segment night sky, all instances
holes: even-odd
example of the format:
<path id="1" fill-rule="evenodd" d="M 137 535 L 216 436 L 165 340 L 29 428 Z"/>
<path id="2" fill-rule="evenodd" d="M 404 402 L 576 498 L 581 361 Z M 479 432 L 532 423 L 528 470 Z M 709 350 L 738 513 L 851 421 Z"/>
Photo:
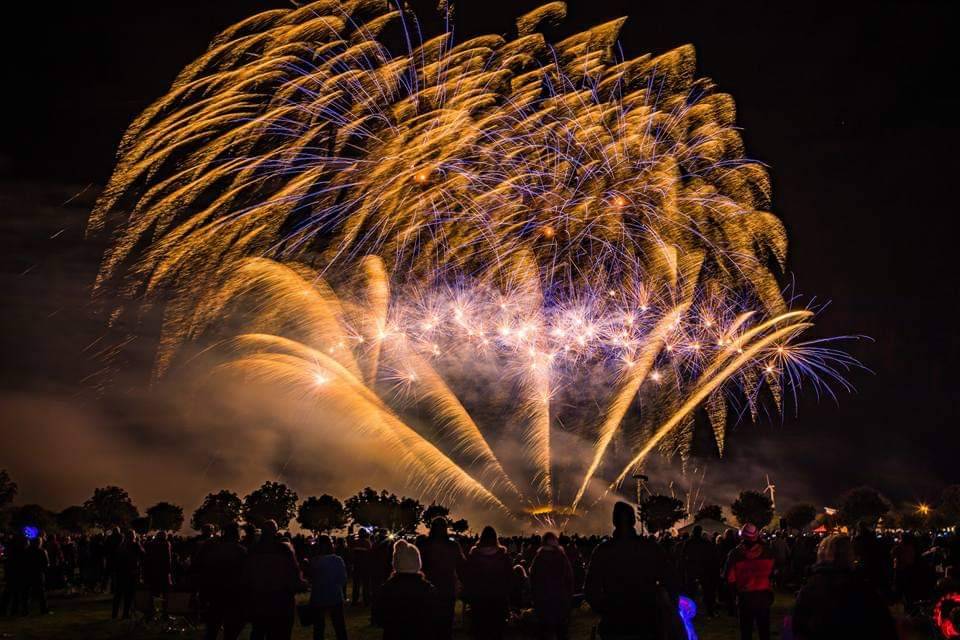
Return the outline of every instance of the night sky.
<path id="1" fill-rule="evenodd" d="M 814 330 L 816 337 L 854 334 L 870 337 L 845 346 L 871 370 L 851 372 L 854 394 L 839 394 L 837 402 L 809 394 L 783 418 L 737 425 L 723 461 L 711 463 L 708 478 L 762 489 L 763 473 L 771 473 L 782 497 L 830 504 L 842 490 L 871 483 L 895 500 L 934 499 L 942 484 L 958 481 L 956 308 L 958 97 L 948 3 L 801 3 L 635 2 L 572 2 L 564 28 L 570 31 L 629 14 L 620 39 L 627 56 L 692 43 L 697 49 L 699 75 L 710 76 L 735 99 L 748 155 L 769 165 L 774 187 L 773 209 L 786 224 L 791 242 L 789 267 L 803 300 L 826 304 Z M 55 9 L 35 2 L 35 13 L 16 17 L 3 59 L 6 115 L 0 159 L 0 285 L 2 365 L 0 371 L 0 464 L 20 480 L 23 498 L 61 508 L 88 495 L 94 483 L 113 481 L 138 487 L 145 500 L 163 498 L 143 479 L 125 481 L 114 460 L 102 474 L 93 463 L 101 446 L 119 451 L 118 438 L 141 440 L 120 470 L 131 475 L 150 467 L 155 435 L 139 435 L 137 421 L 124 417 L 115 429 L 84 443 L 70 416 L 116 414 L 91 393 L 86 380 L 95 348 L 83 350 L 103 332 L 90 311 L 89 290 L 103 246 L 83 240 L 84 222 L 99 186 L 109 178 L 117 142 L 130 120 L 165 91 L 178 70 L 201 53 L 215 33 L 250 14 L 285 3 L 224 0 L 201 2 L 71 2 Z M 459 1 L 457 11 L 458 36 L 508 32 L 512 18 L 540 2 Z"/>

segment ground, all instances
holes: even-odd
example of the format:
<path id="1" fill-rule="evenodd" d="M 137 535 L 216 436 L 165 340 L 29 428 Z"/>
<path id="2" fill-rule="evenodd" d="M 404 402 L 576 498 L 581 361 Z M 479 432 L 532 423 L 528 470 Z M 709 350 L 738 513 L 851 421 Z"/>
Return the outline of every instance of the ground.
<path id="1" fill-rule="evenodd" d="M 127 639 L 150 640 L 171 637 L 169 632 L 156 625 L 139 626 L 129 621 L 110 621 L 110 602 L 104 596 L 83 596 L 72 598 L 51 598 L 53 614 L 43 617 L 34 615 L 28 618 L 0 618 L 0 638 L 22 640 L 44 640 L 66 638 L 89 640 Z M 733 640 L 737 638 L 735 619 L 724 615 L 712 620 L 696 619 L 695 624 L 700 640 Z M 347 609 L 348 634 L 351 640 L 380 640 L 381 631 L 369 625 L 369 609 Z M 589 640 L 595 620 L 585 605 L 574 615 L 571 640 Z M 792 603 L 790 596 L 777 596 L 774 615 L 774 638 L 780 638 L 779 625 Z M 311 638 L 311 630 L 297 625 L 293 638 L 304 640 Z M 201 630 L 187 630 L 179 636 L 191 640 L 203 638 Z M 454 638 L 467 638 L 462 630 L 462 621 L 458 612 L 458 631 Z M 241 640 L 248 640 L 249 626 L 241 636 Z M 332 639 L 332 630 L 328 626 L 327 637 Z"/>

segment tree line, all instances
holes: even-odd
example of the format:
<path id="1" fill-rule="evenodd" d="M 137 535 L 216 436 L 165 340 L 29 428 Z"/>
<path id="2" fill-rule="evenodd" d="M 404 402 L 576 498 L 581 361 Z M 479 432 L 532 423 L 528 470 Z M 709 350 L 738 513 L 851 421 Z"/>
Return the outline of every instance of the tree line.
<path id="1" fill-rule="evenodd" d="M 454 532 L 463 533 L 469 529 L 468 520 L 451 518 L 449 509 L 439 504 L 424 505 L 417 499 L 367 487 L 342 502 L 332 495 L 310 496 L 301 501 L 295 491 L 282 482 L 268 481 L 244 497 L 225 489 L 207 495 L 190 517 L 189 526 L 199 532 L 207 524 L 220 529 L 228 523 L 242 521 L 258 526 L 271 519 L 284 529 L 294 520 L 304 529 L 317 534 L 343 529 L 350 525 L 382 528 L 398 533 L 411 533 L 422 523 L 431 523 L 435 517 L 444 517 Z M 960 485 L 950 485 L 943 490 L 937 502 L 930 505 L 903 504 L 896 507 L 878 491 L 869 487 L 854 488 L 841 497 L 836 510 L 822 510 L 809 503 L 795 503 L 782 513 L 776 513 L 770 496 L 758 491 L 742 491 L 728 508 L 737 524 L 750 522 L 761 528 L 774 524 L 800 530 L 815 524 L 833 529 L 839 526 L 853 527 L 860 523 L 915 530 L 932 530 L 960 526 Z M 35 504 L 12 506 L 19 489 L 5 469 L 0 471 L 0 529 L 35 527 L 47 531 L 81 532 L 90 529 L 130 528 L 143 533 L 151 531 L 180 531 L 185 521 L 184 508 L 169 502 L 158 502 L 140 513 L 125 489 L 115 486 L 98 487 L 87 501 L 55 513 Z M 648 532 L 655 533 L 668 530 L 691 515 L 694 521 L 712 520 L 727 523 L 722 505 L 706 504 L 692 514 L 688 514 L 683 502 L 672 496 L 651 493 L 641 501 L 639 515 Z"/>
<path id="2" fill-rule="evenodd" d="M 267 520 L 273 520 L 284 530 L 294 520 L 304 529 L 318 534 L 346 528 L 349 524 L 382 528 L 399 533 L 414 532 L 420 523 L 429 523 L 438 516 L 447 519 L 449 527 L 456 532 L 466 532 L 470 526 L 466 519 L 451 519 L 449 508 L 438 504 L 423 505 L 419 500 L 367 487 L 343 502 L 330 495 L 310 496 L 301 501 L 295 491 L 282 482 L 267 481 L 244 497 L 225 489 L 207 495 L 189 518 L 189 526 L 198 532 L 209 524 L 219 529 L 232 522 L 247 522 L 259 527 Z M 81 505 L 70 506 L 59 512 L 52 512 L 37 504 L 12 506 L 18 487 L 5 470 L 0 470 L 0 529 L 34 527 L 47 531 L 81 532 L 94 528 L 105 530 L 115 527 L 128 528 L 144 533 L 151 531 L 179 531 L 186 521 L 182 506 L 167 502 L 159 502 L 149 507 L 142 515 L 125 489 L 112 485 L 95 489 L 92 496 Z"/>

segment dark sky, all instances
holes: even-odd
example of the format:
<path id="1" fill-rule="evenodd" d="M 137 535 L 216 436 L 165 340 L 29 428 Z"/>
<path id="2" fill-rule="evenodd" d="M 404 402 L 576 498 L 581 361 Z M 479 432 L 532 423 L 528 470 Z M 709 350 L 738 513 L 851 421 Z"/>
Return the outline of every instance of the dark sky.
<path id="1" fill-rule="evenodd" d="M 769 164 L 774 186 L 774 211 L 786 222 L 791 239 L 789 265 L 800 292 L 830 304 L 818 320 L 816 336 L 860 334 L 873 338 L 846 347 L 873 372 L 853 372 L 854 395 L 840 395 L 838 404 L 808 396 L 782 420 L 740 425 L 733 435 L 727 459 L 713 466 L 712 475 L 771 472 L 783 492 L 827 503 L 846 487 L 873 483 L 896 500 L 931 499 L 942 484 L 958 481 L 956 296 L 958 103 L 949 3 L 726 2 L 571 2 L 567 24 L 572 30 L 622 15 L 631 16 L 620 37 L 626 53 L 660 52 L 685 43 L 696 45 L 700 75 L 708 75 L 735 97 L 748 155 Z M 55 9 L 38 2 L 34 13 L 9 22 L 4 59 L 4 104 L 14 112 L 5 119 L 0 162 L 2 347 L 4 355 L 0 378 L 4 396 L 82 397 L 87 354 L 82 350 L 98 332 L 87 316 L 89 287 L 102 247 L 83 242 L 82 231 L 92 192 L 109 177 L 115 147 L 128 121 L 166 89 L 178 70 L 203 51 L 215 32 L 257 11 L 285 3 L 232 0 L 189 2 L 68 2 Z M 460 0 L 457 21 L 461 35 L 508 31 L 511 17 L 539 3 Z M 8 412 L 0 427 L 0 467 L 36 469 L 30 478 L 68 473 L 70 469 L 46 460 L 6 460 L 13 439 L 35 438 Z M 33 495 L 57 501 L 56 485 Z M 48 447 L 61 447 L 52 428 Z"/>

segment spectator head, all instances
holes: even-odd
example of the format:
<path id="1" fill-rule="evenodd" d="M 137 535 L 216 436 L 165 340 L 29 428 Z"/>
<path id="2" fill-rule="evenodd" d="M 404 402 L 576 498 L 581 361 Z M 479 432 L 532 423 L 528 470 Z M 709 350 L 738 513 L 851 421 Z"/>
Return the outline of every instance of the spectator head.
<path id="1" fill-rule="evenodd" d="M 278 526 L 276 521 L 272 519 L 267 519 L 263 524 L 261 530 L 261 534 L 263 538 L 272 538 L 276 536 L 279 530 Z"/>
<path id="2" fill-rule="evenodd" d="M 317 537 L 317 549 L 319 554 L 324 555 L 329 555 L 334 553 L 333 543 L 329 535 L 323 535 Z"/>
<path id="3" fill-rule="evenodd" d="M 432 521 L 430 527 L 430 539 L 444 539 L 448 537 L 447 526 L 447 519 L 441 516 L 437 516 Z"/>
<path id="4" fill-rule="evenodd" d="M 224 526 L 222 535 L 224 540 L 235 543 L 240 541 L 240 526 L 235 522 L 230 522 Z"/>
<path id="5" fill-rule="evenodd" d="M 741 528 L 739 534 L 741 539 L 746 542 L 751 543 L 756 542 L 759 537 L 759 530 L 754 524 L 747 522 Z"/>
<path id="6" fill-rule="evenodd" d="M 412 545 L 401 539 L 394 544 L 393 551 L 393 568 L 396 573 L 401 574 L 415 574 L 420 572 L 421 568 L 421 559 L 419 551 L 416 546 Z"/>
<path id="7" fill-rule="evenodd" d="M 497 533 L 493 527 L 488 525 L 482 530 L 478 544 L 482 547 L 494 547 L 499 545 Z"/>
<path id="8" fill-rule="evenodd" d="M 160 531 L 156 534 L 156 539 L 161 542 L 165 542 L 167 539 L 167 535 L 166 531 Z"/>
<path id="9" fill-rule="evenodd" d="M 126 532 L 125 540 L 131 543 L 136 543 L 138 540 L 138 534 L 132 528 Z"/>
<path id="10" fill-rule="evenodd" d="M 695 525 L 692 531 L 692 538 L 697 539 L 701 538 L 703 533 L 702 525 Z"/>
<path id="11" fill-rule="evenodd" d="M 849 569 L 853 567 L 854 561 L 854 548 L 851 540 L 847 535 L 836 534 L 825 537 L 820 543 L 817 552 L 817 563 L 829 565 L 842 569 Z"/>
<path id="12" fill-rule="evenodd" d="M 213 537 L 215 530 L 214 524 L 208 523 L 203 525 L 201 530 L 203 537 L 208 538 Z"/>
<path id="13" fill-rule="evenodd" d="M 616 529 L 634 529 L 636 524 L 636 518 L 634 508 L 629 504 L 623 501 L 619 501 L 615 503 L 613 510 L 613 524 Z"/>
<path id="14" fill-rule="evenodd" d="M 559 546 L 560 542 L 558 536 L 553 532 L 548 532 L 543 535 L 542 542 L 544 546 Z"/>
<path id="15" fill-rule="evenodd" d="M 365 528 L 361 527 L 359 530 L 358 534 L 358 538 L 362 540 L 367 540 L 370 536 L 369 531 Z"/>

